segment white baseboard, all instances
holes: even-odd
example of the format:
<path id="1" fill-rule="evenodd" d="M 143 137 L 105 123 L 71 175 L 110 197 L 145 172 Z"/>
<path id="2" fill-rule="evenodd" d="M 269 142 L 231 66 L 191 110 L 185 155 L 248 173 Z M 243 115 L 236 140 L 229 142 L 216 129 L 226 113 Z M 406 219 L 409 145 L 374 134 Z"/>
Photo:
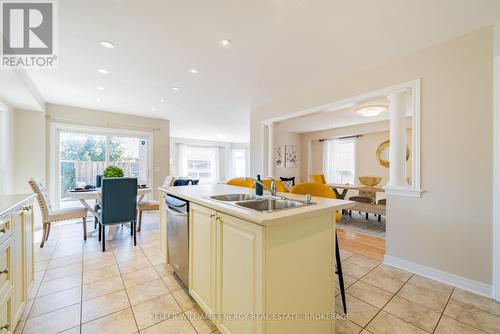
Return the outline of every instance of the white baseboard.
<path id="1" fill-rule="evenodd" d="M 492 286 L 487 284 L 452 274 L 436 269 L 387 255 L 384 258 L 384 263 L 391 266 L 434 280 L 465 290 L 490 298 L 493 298 L 493 290 Z"/>

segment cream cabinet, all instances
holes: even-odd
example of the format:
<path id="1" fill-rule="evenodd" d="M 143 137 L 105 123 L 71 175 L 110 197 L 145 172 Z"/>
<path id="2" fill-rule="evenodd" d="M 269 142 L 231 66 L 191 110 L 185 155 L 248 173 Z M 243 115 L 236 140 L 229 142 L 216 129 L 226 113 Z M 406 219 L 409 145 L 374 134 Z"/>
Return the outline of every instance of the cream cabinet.
<path id="1" fill-rule="evenodd" d="M 334 269 L 335 211 L 323 212 L 308 216 L 288 217 L 284 222 L 264 226 L 190 202 L 189 237 L 189 262 L 190 268 L 189 291 L 191 295 L 206 313 L 213 316 L 214 322 L 222 334 L 288 334 L 301 333 L 330 334 L 334 332 L 335 324 L 333 317 L 335 305 L 334 289 L 335 267 Z"/>
<path id="2" fill-rule="evenodd" d="M 207 314 L 214 314 L 216 306 L 216 266 L 217 262 L 216 245 L 217 240 L 216 233 L 216 211 L 194 204 L 190 206 L 189 227 L 189 291 L 192 296 Z"/>
<path id="3" fill-rule="evenodd" d="M 217 213 L 218 247 L 217 276 L 217 313 L 224 315 L 237 315 L 237 317 L 227 316 L 221 317 L 217 323 L 221 333 L 256 334 L 263 333 L 263 322 L 252 316 L 263 314 L 264 304 L 263 291 L 263 227 L 222 213 Z"/>
<path id="4" fill-rule="evenodd" d="M 7 210 L 2 211 L 0 218 L 0 334 L 9 333 L 13 332 L 25 309 L 29 290 L 34 282 L 34 234 L 33 196 L 29 195 L 14 197 L 0 197 L 0 204 L 11 203 Z"/>

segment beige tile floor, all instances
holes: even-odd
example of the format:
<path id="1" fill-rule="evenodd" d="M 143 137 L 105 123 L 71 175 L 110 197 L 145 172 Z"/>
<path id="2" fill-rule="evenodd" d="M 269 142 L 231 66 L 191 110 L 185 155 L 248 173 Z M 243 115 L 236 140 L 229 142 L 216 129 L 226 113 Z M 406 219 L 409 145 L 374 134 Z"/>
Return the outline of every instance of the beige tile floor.
<path id="1" fill-rule="evenodd" d="M 107 251 L 103 254 L 95 235 L 83 243 L 81 232 L 81 225 L 73 222 L 53 226 L 50 238 L 43 249 L 36 247 L 36 280 L 34 288 L 30 292 L 27 309 L 16 329 L 16 333 L 130 333 L 199 334 L 218 333 L 212 324 L 202 319 L 201 310 L 189 296 L 185 288 L 168 269 L 159 251 L 158 214 L 146 213 L 143 230 L 138 236 L 138 245 L 134 248 L 127 227 L 119 227 L 115 239 L 107 243 Z M 387 266 L 365 257 L 342 250 L 343 266 L 347 292 L 348 320 L 336 320 L 336 333 L 439 333 L 500 333 L 500 304 L 489 299 Z M 340 294 L 337 298 L 336 312 L 343 314 Z"/>
<path id="2" fill-rule="evenodd" d="M 36 277 L 34 286 L 30 293 L 26 311 L 16 329 L 16 333 L 36 334 L 63 333 L 128 333 L 201 334 L 218 333 L 211 323 L 204 320 L 200 309 L 187 293 L 184 286 L 172 274 L 167 267 L 159 249 L 158 222 L 160 216 L 156 213 L 145 213 L 142 231 L 137 235 L 138 243 L 135 248 L 127 227 L 118 227 L 115 239 L 107 243 L 107 250 L 103 254 L 96 236 L 89 237 L 85 243 L 82 239 L 82 224 L 77 222 L 54 225 L 49 239 L 43 249 L 36 247 L 35 262 Z M 93 223 L 89 223 L 88 228 L 93 229 Z M 38 241 L 42 236 L 37 232 Z"/>
<path id="3" fill-rule="evenodd" d="M 345 278 L 348 319 L 336 321 L 336 334 L 353 333 L 371 333 L 375 334 L 384 333 L 429 333 L 448 334 L 455 333 L 459 334 L 472 333 L 500 333 L 500 304 L 490 299 L 391 267 L 365 257 L 341 250 Z M 337 288 L 336 307 L 336 313 L 343 314 L 341 299 Z"/>

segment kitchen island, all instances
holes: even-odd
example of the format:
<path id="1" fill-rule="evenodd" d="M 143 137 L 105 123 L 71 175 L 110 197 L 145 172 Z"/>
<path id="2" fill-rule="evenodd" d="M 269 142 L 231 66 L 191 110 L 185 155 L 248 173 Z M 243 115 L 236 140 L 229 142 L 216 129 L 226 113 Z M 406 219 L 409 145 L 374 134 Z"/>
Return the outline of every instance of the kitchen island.
<path id="1" fill-rule="evenodd" d="M 333 333 L 335 326 L 334 318 L 335 298 L 335 211 L 352 208 L 353 202 L 312 197 L 312 204 L 268 212 L 262 212 L 236 205 L 236 202 L 214 200 L 209 197 L 216 195 L 241 194 L 254 195 L 254 189 L 218 184 L 161 188 L 161 220 L 160 229 L 162 250 L 169 262 L 167 238 L 167 220 L 165 200 L 168 195 L 189 201 L 189 293 L 216 325 L 222 334 L 232 334 Z M 294 201 L 304 201 L 306 196 L 282 193 L 278 195 Z"/>

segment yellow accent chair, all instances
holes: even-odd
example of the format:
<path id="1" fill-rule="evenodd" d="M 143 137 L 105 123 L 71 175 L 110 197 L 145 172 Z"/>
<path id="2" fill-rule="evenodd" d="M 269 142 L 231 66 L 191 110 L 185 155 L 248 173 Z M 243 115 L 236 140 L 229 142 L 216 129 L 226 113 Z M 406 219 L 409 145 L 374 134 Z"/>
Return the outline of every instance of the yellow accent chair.
<path id="1" fill-rule="evenodd" d="M 336 199 L 336 196 L 333 190 L 326 185 L 312 182 L 308 183 L 301 183 L 296 185 L 290 189 L 290 193 L 295 194 L 299 194 L 306 195 L 308 194 L 312 196 Z M 344 313 L 347 314 L 347 311 L 345 295 L 345 289 L 342 271 L 341 261 L 337 235 L 336 236 L 336 242 L 335 247 L 336 255 L 337 271 L 336 272 L 339 278 L 339 285 L 341 293 L 342 300 L 344 308 Z M 340 213 L 338 210 L 336 213 L 336 222 L 340 221 Z"/>
<path id="2" fill-rule="evenodd" d="M 236 177 L 238 178 L 233 178 L 227 181 L 226 184 L 236 186 L 251 188 L 255 188 L 255 184 L 253 180 L 248 179 L 241 177 Z"/>
<path id="3" fill-rule="evenodd" d="M 279 192 L 288 192 L 286 185 L 283 182 L 278 180 L 279 181 L 275 181 L 276 183 L 276 191 Z M 264 179 L 262 182 L 268 190 L 269 188 L 270 190 L 272 181 L 271 179 Z"/>
<path id="4" fill-rule="evenodd" d="M 323 185 L 327 183 L 326 180 L 325 175 L 323 174 L 313 174 L 312 176 L 313 182 L 319 184 L 323 184 Z"/>

